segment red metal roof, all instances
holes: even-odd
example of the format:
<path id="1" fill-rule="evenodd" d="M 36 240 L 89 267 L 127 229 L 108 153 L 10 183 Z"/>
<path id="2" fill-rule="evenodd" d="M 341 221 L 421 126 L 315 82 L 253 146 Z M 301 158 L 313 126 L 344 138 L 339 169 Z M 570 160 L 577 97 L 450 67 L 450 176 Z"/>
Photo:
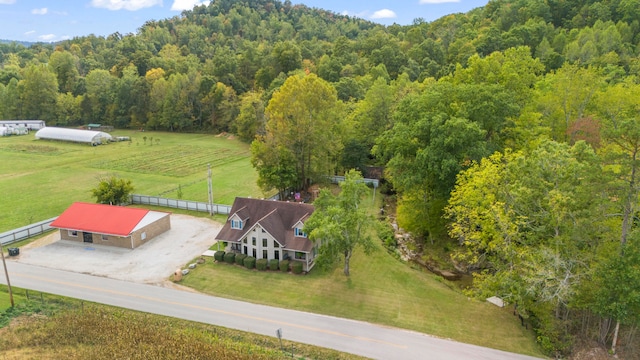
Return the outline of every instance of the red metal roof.
<path id="1" fill-rule="evenodd" d="M 57 218 L 50 226 L 56 228 L 68 229 L 103 234 L 122 236 L 129 236 L 136 226 L 147 214 L 149 210 L 137 208 L 132 208 L 99 204 L 75 202 Z"/>

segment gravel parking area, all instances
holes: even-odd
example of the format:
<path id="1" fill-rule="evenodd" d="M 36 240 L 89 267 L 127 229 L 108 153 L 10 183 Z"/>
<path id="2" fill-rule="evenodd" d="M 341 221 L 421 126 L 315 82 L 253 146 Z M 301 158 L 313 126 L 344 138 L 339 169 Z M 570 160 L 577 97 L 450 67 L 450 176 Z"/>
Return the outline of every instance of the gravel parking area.
<path id="1" fill-rule="evenodd" d="M 58 231 L 20 248 L 20 256 L 8 258 L 9 260 L 63 270 L 136 282 L 162 285 L 178 268 L 183 268 L 194 259 L 200 256 L 215 243 L 214 239 L 223 225 L 209 219 L 177 214 L 171 214 L 171 229 L 135 249 L 127 249 L 95 244 L 91 244 L 62 240 Z"/>

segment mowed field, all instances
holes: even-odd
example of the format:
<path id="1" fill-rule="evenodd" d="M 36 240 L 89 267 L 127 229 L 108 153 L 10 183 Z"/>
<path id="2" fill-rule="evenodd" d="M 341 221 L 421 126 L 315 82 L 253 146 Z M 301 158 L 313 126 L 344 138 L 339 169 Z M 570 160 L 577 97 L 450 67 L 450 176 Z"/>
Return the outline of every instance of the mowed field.
<path id="1" fill-rule="evenodd" d="M 265 197 L 256 184 L 257 176 L 249 161 L 250 155 L 249 145 L 229 137 L 204 134 L 186 134 L 116 130 L 109 133 L 114 136 L 129 136 L 133 140 L 92 147 L 86 144 L 39 140 L 35 139 L 35 131 L 25 136 L 0 137 L 0 232 L 57 216 L 73 202 L 80 201 L 95 202 L 90 190 L 97 185 L 100 177 L 114 174 L 132 181 L 134 193 L 178 198 L 177 188 L 181 187 L 182 199 L 202 201 L 207 201 L 207 164 L 211 164 L 212 170 L 214 203 L 231 204 L 236 196 Z"/>

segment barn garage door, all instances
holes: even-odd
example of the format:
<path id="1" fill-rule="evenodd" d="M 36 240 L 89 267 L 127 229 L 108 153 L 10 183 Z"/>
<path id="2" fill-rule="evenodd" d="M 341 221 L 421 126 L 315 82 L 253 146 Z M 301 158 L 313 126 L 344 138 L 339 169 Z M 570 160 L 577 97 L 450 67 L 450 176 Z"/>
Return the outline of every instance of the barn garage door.
<path id="1" fill-rule="evenodd" d="M 83 235 L 83 241 L 89 243 L 93 243 L 93 234 L 91 233 L 84 232 Z"/>

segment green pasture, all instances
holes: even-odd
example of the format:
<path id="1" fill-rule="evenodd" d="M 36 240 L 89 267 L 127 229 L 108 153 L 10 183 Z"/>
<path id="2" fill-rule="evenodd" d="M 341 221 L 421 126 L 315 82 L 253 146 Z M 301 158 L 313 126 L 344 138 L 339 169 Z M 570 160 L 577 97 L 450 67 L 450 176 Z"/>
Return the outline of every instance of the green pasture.
<path id="1" fill-rule="evenodd" d="M 96 186 L 100 176 L 115 174 L 132 181 L 135 193 L 177 198 L 179 186 L 184 200 L 207 201 L 207 165 L 211 164 L 212 170 L 214 203 L 231 204 L 236 196 L 264 197 L 256 183 L 257 176 L 249 161 L 250 155 L 249 145 L 231 138 L 204 134 L 184 134 L 117 130 L 110 133 L 114 136 L 129 136 L 133 140 L 92 147 L 88 145 L 35 139 L 34 134 L 0 138 L 0 214 L 0 232 L 57 216 L 73 202 L 78 201 L 94 202 L 90 190 Z"/>

